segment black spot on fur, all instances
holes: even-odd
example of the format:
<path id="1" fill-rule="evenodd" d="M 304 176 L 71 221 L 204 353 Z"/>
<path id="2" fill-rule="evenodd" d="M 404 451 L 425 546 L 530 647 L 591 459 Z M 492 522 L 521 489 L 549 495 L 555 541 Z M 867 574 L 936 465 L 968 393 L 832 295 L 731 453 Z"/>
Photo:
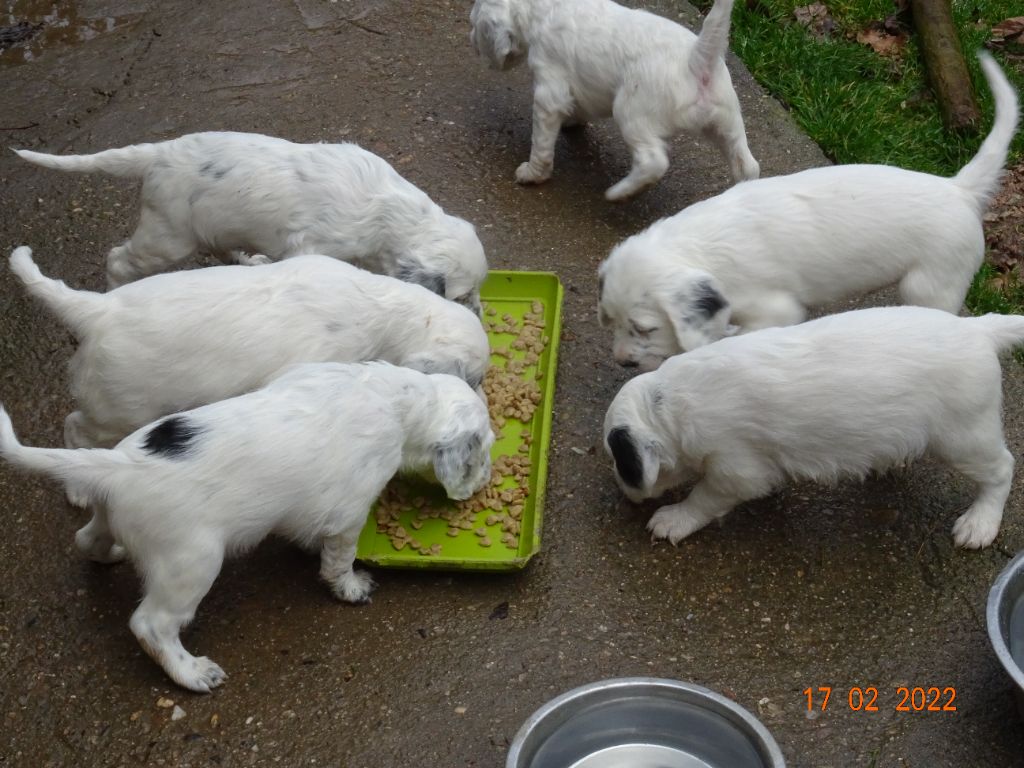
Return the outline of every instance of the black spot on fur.
<path id="1" fill-rule="evenodd" d="M 728 303 L 722 295 L 708 282 L 701 282 L 696 287 L 695 294 L 692 301 L 692 305 L 696 312 L 706 318 L 710 318 L 726 307 Z"/>
<path id="2" fill-rule="evenodd" d="M 148 432 L 142 446 L 144 450 L 152 454 L 158 454 L 170 457 L 179 457 L 186 453 L 202 430 L 182 416 L 173 416 L 160 422 Z"/>
<path id="3" fill-rule="evenodd" d="M 467 375 L 465 379 L 467 383 L 471 388 L 475 390 L 482 385 L 483 377 L 479 375 L 471 376 Z"/>
<path id="4" fill-rule="evenodd" d="M 394 276 L 400 280 L 420 285 L 434 293 L 442 296 L 446 296 L 446 282 L 443 274 L 430 271 L 419 265 L 404 262 L 399 264 Z"/>
<path id="5" fill-rule="evenodd" d="M 651 395 L 651 401 L 652 407 L 659 407 L 662 403 L 664 398 L 664 394 L 660 388 L 653 388 Z"/>
<path id="6" fill-rule="evenodd" d="M 217 168 L 213 161 L 209 161 L 202 164 L 199 168 L 200 175 L 211 176 L 216 180 L 220 180 L 228 173 L 228 169 L 224 168 Z"/>
<path id="7" fill-rule="evenodd" d="M 309 182 L 308 176 L 300 169 L 296 168 L 295 171 L 296 176 L 299 182 L 305 184 Z"/>
<path id="8" fill-rule="evenodd" d="M 642 487 L 643 471 L 642 461 L 627 427 L 616 427 L 609 432 L 608 439 L 608 445 L 611 450 L 617 471 L 623 482 L 630 486 L 638 489 Z"/>
<path id="9" fill-rule="evenodd" d="M 600 275 L 598 280 L 599 294 L 599 302 L 603 300 L 603 295 L 605 283 L 604 275 Z"/>
<path id="10" fill-rule="evenodd" d="M 223 168 L 219 168 L 214 171 L 213 176 L 215 180 L 221 180 L 228 173 L 228 169 Z"/>

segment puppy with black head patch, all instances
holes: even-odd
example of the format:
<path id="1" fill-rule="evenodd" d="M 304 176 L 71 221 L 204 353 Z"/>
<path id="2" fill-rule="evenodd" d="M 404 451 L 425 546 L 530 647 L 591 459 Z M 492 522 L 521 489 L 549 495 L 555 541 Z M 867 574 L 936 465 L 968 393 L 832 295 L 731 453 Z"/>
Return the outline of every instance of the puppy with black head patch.
<path id="1" fill-rule="evenodd" d="M 142 178 L 142 208 L 136 230 L 124 244 L 114 247 L 107 256 L 107 283 L 112 288 L 168 268 L 201 252 L 250 264 L 308 254 L 328 255 L 370 270 L 420 284 L 479 313 L 479 289 L 488 272 L 484 251 L 471 223 L 448 214 L 383 159 L 353 144 L 298 144 L 269 136 L 230 132 L 204 132 L 157 143 L 132 145 L 88 155 L 51 155 L 24 150 L 14 150 L 25 160 L 45 167 L 74 172 L 102 171 L 117 176 Z"/>
<path id="2" fill-rule="evenodd" d="M 429 375 L 385 364 L 328 364 L 297 365 L 259 391 L 167 417 L 134 432 L 111 449 L 53 449 L 24 447 L 19 443 L 6 412 L 0 406 L 0 455 L 15 466 L 89 488 L 94 517 L 75 535 L 78 548 L 90 558 L 106 563 L 130 556 L 143 579 L 144 596 L 129 625 L 144 649 L 178 685 L 205 693 L 225 680 L 223 669 L 209 658 L 192 656 L 181 644 L 179 630 L 191 621 L 227 556 L 246 552 L 273 532 L 321 552 L 321 576 L 340 601 L 367 602 L 374 583 L 367 574 L 353 569 L 358 538 L 373 503 L 395 472 L 431 468 L 451 499 L 467 499 L 491 479 L 490 451 L 494 438 L 486 405 L 462 380 L 445 374 Z"/>
<path id="3" fill-rule="evenodd" d="M 696 348 L 730 334 L 802 322 L 808 309 L 896 284 L 903 302 L 957 313 L 984 255 L 983 217 L 998 186 L 1018 118 L 1017 95 L 998 65 L 986 54 L 978 54 L 997 106 L 994 126 L 974 158 L 952 179 L 880 165 L 839 165 L 741 183 L 715 197 L 697 203 L 618 244 L 600 267 L 600 322 L 614 331 L 613 354 L 619 364 L 652 370 L 666 357 Z"/>
<path id="4" fill-rule="evenodd" d="M 691 482 L 697 482 L 683 502 L 661 507 L 647 525 L 654 536 L 675 544 L 743 502 L 766 496 L 788 480 L 832 483 L 843 477 L 861 478 L 871 471 L 884 471 L 930 453 L 977 483 L 978 497 L 952 528 L 956 545 L 971 548 L 987 547 L 996 537 L 1013 477 L 1014 460 L 1003 440 L 1001 418 L 1001 371 L 997 353 L 1024 342 L 1024 317 L 993 315 L 966 319 L 928 308 L 894 307 L 848 312 L 789 327 L 763 330 L 722 340 L 664 361 L 657 370 L 639 375 L 624 385 L 607 410 L 604 426 L 605 449 L 613 459 L 617 481 L 630 500 L 640 502 Z"/>
<path id="5" fill-rule="evenodd" d="M 109 446 L 137 428 L 164 415 L 249 392 L 265 384 L 287 366 L 303 362 L 357 362 L 380 360 L 430 373 L 455 374 L 479 391 L 490 360 L 489 341 L 478 316 L 464 306 L 448 301 L 422 287 L 359 269 L 349 264 L 323 256 L 302 256 L 258 267 L 224 266 L 155 275 L 102 294 L 75 290 L 42 274 L 31 258 L 31 249 L 22 246 L 11 253 L 10 266 L 29 292 L 58 316 L 78 338 L 79 346 L 70 364 L 72 393 L 78 409 L 65 420 L 65 443 L 68 448 Z"/>

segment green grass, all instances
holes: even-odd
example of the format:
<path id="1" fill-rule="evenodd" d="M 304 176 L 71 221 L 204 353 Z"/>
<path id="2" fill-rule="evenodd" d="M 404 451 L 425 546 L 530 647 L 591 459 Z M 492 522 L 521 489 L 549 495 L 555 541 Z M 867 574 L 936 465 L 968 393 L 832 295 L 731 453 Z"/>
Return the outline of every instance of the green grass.
<path id="1" fill-rule="evenodd" d="M 793 10 L 811 0 L 759 0 L 752 4 L 740 0 L 732 18 L 731 46 L 761 84 L 788 107 L 799 124 L 835 163 L 879 163 L 943 175 L 953 175 L 973 156 L 992 122 L 992 99 L 973 52 L 983 47 L 994 24 L 1022 13 L 1020 0 L 954 0 L 954 15 L 983 112 L 983 128 L 978 136 L 955 136 L 944 129 L 937 106 L 926 83 L 922 60 L 913 33 L 901 58 L 886 59 L 855 40 L 856 32 L 876 20 L 881 21 L 895 10 L 892 0 L 825 0 L 836 26 L 830 39 L 818 40 L 794 21 Z M 1009 290 L 1002 301 L 994 300 L 990 277 L 976 280 L 966 302 L 972 311 L 1024 312 L 1024 289 Z M 997 59 L 1019 91 L 1024 92 L 1024 66 L 995 53 Z M 1024 136 L 1019 132 L 1011 148 L 1010 164 L 1024 158 Z M 703 11 L 712 5 L 709 0 L 699 0 Z"/>

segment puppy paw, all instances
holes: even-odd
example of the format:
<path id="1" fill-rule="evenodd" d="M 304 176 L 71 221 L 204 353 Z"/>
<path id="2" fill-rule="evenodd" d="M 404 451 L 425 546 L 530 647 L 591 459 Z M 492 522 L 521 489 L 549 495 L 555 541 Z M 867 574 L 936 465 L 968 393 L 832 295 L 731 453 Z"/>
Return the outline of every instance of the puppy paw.
<path id="1" fill-rule="evenodd" d="M 370 595 L 376 585 L 369 573 L 364 571 L 351 570 L 343 576 L 338 579 L 336 583 L 332 585 L 332 591 L 339 600 L 355 604 L 366 604 L 371 601 Z"/>
<path id="2" fill-rule="evenodd" d="M 87 554 L 88 558 L 95 562 L 106 564 L 115 564 L 124 561 L 126 557 L 126 550 L 122 546 L 115 543 L 107 547 L 93 547 Z"/>
<path id="3" fill-rule="evenodd" d="M 613 202 L 619 202 L 627 199 L 639 191 L 638 187 L 631 182 L 624 179 L 606 190 L 605 195 L 606 200 Z"/>
<path id="4" fill-rule="evenodd" d="M 521 184 L 537 184 L 545 182 L 550 178 L 551 172 L 550 168 L 542 171 L 538 171 L 532 166 L 530 162 L 525 162 L 520 165 L 516 171 L 515 176 L 516 181 Z"/>
<path id="5" fill-rule="evenodd" d="M 706 523 L 695 519 L 690 515 L 672 507 L 663 507 L 653 515 L 647 526 L 654 540 L 666 539 L 674 546 L 697 530 L 703 527 Z"/>
<path id="6" fill-rule="evenodd" d="M 84 487 L 76 485 L 69 485 L 66 489 L 66 498 L 69 504 L 76 507 L 85 508 L 89 505 L 89 495 Z"/>
<path id="7" fill-rule="evenodd" d="M 245 266 L 255 266 L 272 264 L 273 260 L 267 256 L 262 254 L 247 254 L 236 252 L 235 259 L 238 264 Z"/>
<path id="8" fill-rule="evenodd" d="M 207 657 L 192 658 L 188 669 L 182 672 L 180 679 L 176 679 L 182 686 L 198 693 L 209 693 L 214 688 L 219 687 L 228 677 L 220 666 Z"/>
<path id="9" fill-rule="evenodd" d="M 952 529 L 955 544 L 960 547 L 971 549 L 978 549 L 983 548 L 991 544 L 997 536 L 999 529 L 1000 519 L 992 519 L 991 517 L 969 510 L 959 517 Z"/>

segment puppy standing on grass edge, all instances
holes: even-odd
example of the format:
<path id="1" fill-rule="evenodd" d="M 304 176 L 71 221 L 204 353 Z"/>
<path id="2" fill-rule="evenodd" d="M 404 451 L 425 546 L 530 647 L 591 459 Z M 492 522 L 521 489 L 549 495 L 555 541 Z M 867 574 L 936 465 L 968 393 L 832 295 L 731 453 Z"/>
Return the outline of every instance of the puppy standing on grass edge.
<path id="1" fill-rule="evenodd" d="M 228 132 L 204 132 L 157 143 L 138 144 L 87 155 L 51 155 L 24 150 L 14 150 L 23 159 L 48 168 L 78 172 L 98 172 L 143 179 L 141 217 L 131 238 L 110 251 L 107 258 L 108 286 L 112 288 L 168 268 L 201 252 L 250 264 L 308 254 L 322 254 L 425 287 L 480 313 L 479 289 L 488 272 L 483 249 L 471 223 L 448 214 L 383 159 L 353 144 L 299 144 L 264 135 Z"/>
<path id="2" fill-rule="evenodd" d="M 491 472 L 490 449 L 494 439 L 486 406 L 461 379 L 445 375 L 429 375 L 381 363 L 357 365 L 317 364 L 296 366 L 260 391 L 174 415 L 136 431 L 111 450 L 26 448 L 19 443 L 6 413 L 0 406 L 0 455 L 16 466 L 89 487 L 95 515 L 76 535 L 76 546 L 90 558 L 107 563 L 128 554 L 142 576 L 145 595 L 129 625 L 144 649 L 178 685 L 203 693 L 223 682 L 224 672 L 212 659 L 193 657 L 180 643 L 179 630 L 189 622 L 219 573 L 224 556 L 245 553 L 272 532 L 321 551 L 321 576 L 338 599 L 353 603 L 368 602 L 373 583 L 368 574 L 353 569 L 358 538 L 372 504 L 396 471 L 431 468 L 452 499 L 466 499 L 488 481 Z"/>
<path id="3" fill-rule="evenodd" d="M 624 385 L 607 411 L 604 427 L 605 448 L 613 458 L 619 486 L 633 502 L 655 497 L 691 481 L 697 482 L 684 501 L 659 508 L 648 524 L 653 536 L 675 544 L 743 502 L 766 496 L 788 479 L 833 483 L 843 477 L 861 478 L 871 471 L 883 471 L 929 452 L 978 484 L 978 497 L 952 528 L 957 546 L 983 548 L 995 540 L 1011 485 L 1014 461 L 1003 440 L 1001 374 L 998 352 L 1024 342 L 1024 317 L 992 314 L 965 319 L 935 309 L 895 307 L 852 311 L 785 328 L 771 329 L 726 339 L 665 361 L 656 371 L 641 374 Z"/>
<path id="4" fill-rule="evenodd" d="M 551 176 L 556 138 L 563 123 L 613 117 L 632 155 L 630 174 L 607 190 L 606 199 L 619 201 L 658 181 L 670 166 L 665 141 L 681 131 L 703 134 L 716 143 L 728 163 L 733 182 L 758 178 L 759 168 L 748 147 L 739 103 L 725 64 L 733 0 L 716 0 L 698 35 L 669 20 L 641 10 L 628 9 L 608 0 L 476 0 L 470 14 L 472 46 L 496 69 L 505 70 L 527 58 L 534 80 L 532 147 L 529 161 L 519 166 L 515 179 L 521 183 L 541 183 Z"/>
<path id="5" fill-rule="evenodd" d="M 743 183 L 656 223 L 615 247 L 600 267 L 600 322 L 614 330 L 614 358 L 622 365 L 653 369 L 666 357 L 715 341 L 739 327 L 743 331 L 802 322 L 807 308 L 856 296 L 897 283 L 904 303 L 958 312 L 984 254 L 983 216 L 997 189 L 1019 116 L 1016 92 L 989 54 L 979 53 L 981 65 L 995 101 L 995 124 L 974 158 L 955 177 L 947 178 L 880 165 L 841 165 Z"/>

